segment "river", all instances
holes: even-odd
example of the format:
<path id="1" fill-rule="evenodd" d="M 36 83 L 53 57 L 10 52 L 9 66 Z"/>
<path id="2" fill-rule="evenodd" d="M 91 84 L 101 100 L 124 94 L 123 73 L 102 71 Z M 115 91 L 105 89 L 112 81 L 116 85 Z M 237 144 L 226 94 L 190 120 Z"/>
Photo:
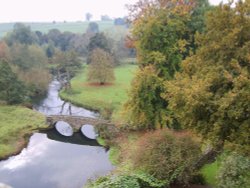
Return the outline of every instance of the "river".
<path id="1" fill-rule="evenodd" d="M 0 183 L 7 184 L 14 188 L 81 188 L 89 180 L 108 173 L 114 168 L 108 158 L 108 154 L 106 150 L 98 144 L 96 140 L 89 139 L 79 132 L 70 137 L 62 136 L 54 129 L 52 130 L 35 133 L 30 137 L 28 146 L 22 150 L 22 151 L 19 155 L 13 156 L 6 160 L 0 162 Z M 88 117 L 96 117 L 99 115 L 86 109 L 74 106 L 60 99 L 59 95 L 60 85 L 59 81 L 53 80 L 49 86 L 47 97 L 38 104 L 33 107 L 46 115 L 56 115 L 60 114 L 65 115 L 78 115 Z"/>

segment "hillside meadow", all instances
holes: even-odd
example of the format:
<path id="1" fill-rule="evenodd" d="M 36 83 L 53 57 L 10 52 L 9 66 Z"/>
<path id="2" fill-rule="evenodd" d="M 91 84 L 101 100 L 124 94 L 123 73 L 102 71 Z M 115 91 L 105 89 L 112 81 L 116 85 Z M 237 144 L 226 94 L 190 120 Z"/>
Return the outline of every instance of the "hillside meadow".
<path id="1" fill-rule="evenodd" d="M 43 33 L 48 33 L 49 30 L 53 29 L 57 29 L 63 32 L 81 33 L 85 33 L 87 29 L 90 22 L 84 21 L 80 21 L 76 22 L 54 22 L 28 23 L 24 23 L 25 25 L 30 26 L 31 30 L 34 31 L 39 31 Z M 93 21 L 97 23 L 101 32 L 106 32 L 112 35 L 123 35 L 121 34 L 127 31 L 127 30 L 128 29 L 123 26 L 115 26 L 113 22 L 114 21 Z M 13 27 L 15 23 L 0 23 L 0 38 L 4 37 L 7 33 L 13 30 Z"/>
<path id="2" fill-rule="evenodd" d="M 3 159 L 12 154 L 18 153 L 23 147 L 26 144 L 28 136 L 32 134 L 34 131 L 42 128 L 46 128 L 46 121 L 45 116 L 44 116 L 38 112 L 35 111 L 24 107 L 18 106 L 9 106 L 1 105 L 0 108 L 0 120 L 1 118 L 0 125 L 0 159 Z"/>

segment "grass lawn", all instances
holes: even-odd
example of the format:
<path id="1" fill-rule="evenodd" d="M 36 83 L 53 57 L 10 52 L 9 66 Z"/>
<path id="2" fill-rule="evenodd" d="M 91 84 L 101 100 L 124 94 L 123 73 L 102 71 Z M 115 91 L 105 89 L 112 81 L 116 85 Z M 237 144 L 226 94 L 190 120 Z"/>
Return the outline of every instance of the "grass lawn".
<path id="1" fill-rule="evenodd" d="M 102 86 L 96 85 L 92 85 L 86 81 L 87 68 L 85 67 L 83 71 L 73 78 L 71 82 L 72 86 L 72 91 L 70 92 L 62 91 L 60 94 L 63 99 L 70 101 L 75 104 L 81 106 L 85 107 L 89 109 L 97 110 L 103 113 L 106 111 L 113 110 L 115 115 L 116 115 L 120 108 L 122 104 L 126 101 L 128 97 L 127 93 L 132 79 L 137 67 L 136 65 L 124 65 L 115 68 L 115 73 L 116 81 L 111 85 L 106 85 Z"/>
<path id="2" fill-rule="evenodd" d="M 16 153 L 20 151 L 26 143 L 25 138 L 35 130 L 39 128 L 45 128 L 46 126 L 45 121 L 46 123 L 46 121 L 45 117 L 41 114 L 32 110 L 23 107 L 15 106 L 9 106 L 1 105 L 0 108 L 0 159 L 2 159 L 8 156 Z"/>
<path id="3" fill-rule="evenodd" d="M 212 186 L 216 186 L 216 178 L 217 172 L 219 168 L 219 164 L 218 161 L 216 161 L 210 164 L 205 165 L 201 170 L 201 172 L 205 179 L 206 183 L 207 183 Z"/>

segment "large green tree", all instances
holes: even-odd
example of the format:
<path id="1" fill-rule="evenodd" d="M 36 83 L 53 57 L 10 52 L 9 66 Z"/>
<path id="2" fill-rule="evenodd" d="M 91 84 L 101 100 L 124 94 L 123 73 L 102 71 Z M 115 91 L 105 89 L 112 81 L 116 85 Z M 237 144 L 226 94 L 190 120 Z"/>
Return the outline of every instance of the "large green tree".
<path id="1" fill-rule="evenodd" d="M 169 106 L 174 113 L 178 120 L 184 127 L 192 129 L 201 134 L 203 137 L 212 141 L 217 145 L 223 146 L 224 142 L 237 146 L 236 148 L 249 154 L 250 136 L 250 42 L 250 0 L 237 2 L 234 8 L 231 4 L 221 5 L 209 13 L 206 24 L 206 33 L 197 36 L 197 43 L 199 48 L 196 54 L 185 60 L 182 64 L 182 72 L 176 75 L 175 80 L 166 82 L 166 87 L 169 92 L 164 97 L 170 102 Z"/>
<path id="2" fill-rule="evenodd" d="M 0 60 L 0 100 L 6 101 L 9 104 L 14 104 L 19 103 L 23 101 L 25 97 L 25 88 L 22 82 L 18 80 L 16 75 L 12 70 L 9 64 L 4 60 Z"/>
<path id="3" fill-rule="evenodd" d="M 130 18 L 132 22 L 132 39 L 137 51 L 137 57 L 139 66 L 139 70 L 133 82 L 132 88 L 130 92 L 130 96 L 125 106 L 126 111 L 128 111 L 130 115 L 128 119 L 133 124 L 133 128 L 153 128 L 169 126 L 170 128 L 177 125 L 169 121 L 170 112 L 168 109 L 168 102 L 160 96 L 164 91 L 163 85 L 164 81 L 172 79 L 175 73 L 180 68 L 179 64 L 188 52 L 186 47 L 188 43 L 187 36 L 189 32 L 188 24 L 193 7 L 192 3 L 170 0 L 154 0 L 152 1 L 142 0 L 130 7 Z"/>
<path id="4" fill-rule="evenodd" d="M 87 49 L 88 47 L 89 52 L 91 53 L 94 49 L 99 48 L 104 50 L 108 52 L 112 51 L 111 50 L 111 48 L 110 43 L 108 39 L 105 35 L 104 33 L 96 33 L 92 38 L 91 36 Z"/>

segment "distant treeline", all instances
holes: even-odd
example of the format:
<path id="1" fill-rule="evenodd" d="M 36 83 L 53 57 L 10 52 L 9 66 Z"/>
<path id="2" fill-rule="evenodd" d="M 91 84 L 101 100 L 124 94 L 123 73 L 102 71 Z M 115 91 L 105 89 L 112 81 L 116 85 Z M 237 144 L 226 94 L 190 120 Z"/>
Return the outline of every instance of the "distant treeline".
<path id="1" fill-rule="evenodd" d="M 6 34 L 6 35 L 0 42 L 0 58 L 1 62 L 0 71 L 0 82 L 1 86 L 0 95 L 0 100 L 5 101 L 8 103 L 19 103 L 25 101 L 29 101 L 31 98 L 45 93 L 49 82 L 51 78 L 50 73 L 51 70 L 60 75 L 64 74 L 68 80 L 74 76 L 90 53 L 95 48 L 100 48 L 107 51 L 114 56 L 116 65 L 120 63 L 119 58 L 135 57 L 135 50 L 126 47 L 126 32 L 122 33 L 119 37 L 109 37 L 107 33 L 100 33 L 98 24 L 94 22 L 89 22 L 86 33 L 82 34 L 78 34 L 70 32 L 62 32 L 57 29 L 52 29 L 47 33 L 43 33 L 40 31 L 32 31 L 30 27 L 22 23 L 16 23 L 12 31 Z M 7 78 L 8 74 L 1 74 L 5 71 L 9 72 L 14 77 L 10 79 Z M 6 92 L 8 86 L 12 85 L 14 86 L 9 87 L 10 91 Z M 22 88 L 17 90 L 16 88 Z M 21 95 L 18 98 L 17 95 Z"/>

